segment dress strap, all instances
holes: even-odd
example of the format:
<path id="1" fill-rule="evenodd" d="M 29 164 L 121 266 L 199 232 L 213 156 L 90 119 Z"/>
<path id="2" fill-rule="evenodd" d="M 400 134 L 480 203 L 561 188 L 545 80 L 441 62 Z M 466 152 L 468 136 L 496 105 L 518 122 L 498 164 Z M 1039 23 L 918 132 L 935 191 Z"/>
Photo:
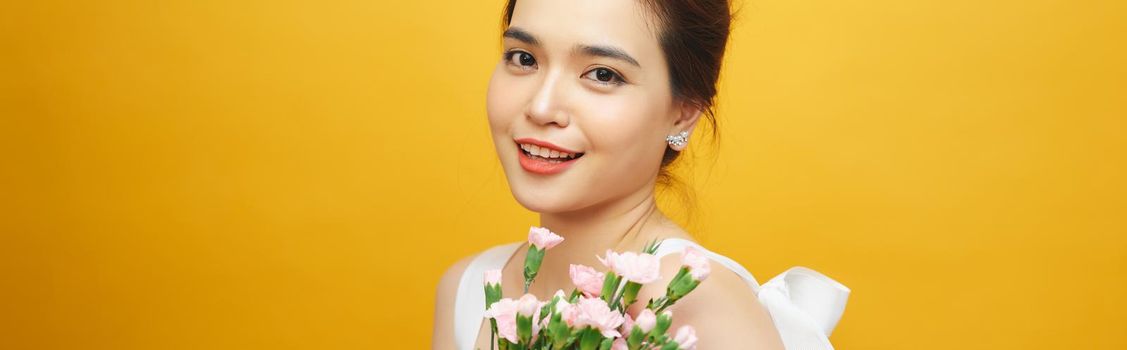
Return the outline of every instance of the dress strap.
<path id="1" fill-rule="evenodd" d="M 493 247 L 482 252 L 469 263 L 460 278 L 456 295 L 454 314 L 454 331 L 455 341 L 459 349 L 472 350 L 482 323 L 486 307 L 485 302 L 483 274 L 486 270 L 502 268 L 506 262 L 510 259 L 523 242 L 514 242 Z"/>
<path id="2" fill-rule="evenodd" d="M 680 253 L 687 247 L 692 247 L 723 266 L 734 272 L 745 280 L 754 292 L 758 293 L 760 286 L 756 278 L 739 263 L 723 255 L 708 250 L 698 243 L 687 240 L 676 238 L 663 239 L 655 255 L 660 258 L 673 252 Z"/>

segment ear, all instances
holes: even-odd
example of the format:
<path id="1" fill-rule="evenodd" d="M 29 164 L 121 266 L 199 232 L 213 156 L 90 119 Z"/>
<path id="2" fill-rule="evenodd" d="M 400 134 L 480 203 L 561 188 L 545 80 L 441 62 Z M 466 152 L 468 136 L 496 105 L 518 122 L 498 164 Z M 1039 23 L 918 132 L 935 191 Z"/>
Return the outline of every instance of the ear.
<path id="1" fill-rule="evenodd" d="M 674 123 L 669 130 L 668 135 L 676 135 L 683 131 L 690 135 L 690 139 L 697 124 L 704 110 L 697 104 L 685 101 L 678 102 L 677 111 L 675 118 Z M 669 146 L 680 152 L 684 147 Z"/>

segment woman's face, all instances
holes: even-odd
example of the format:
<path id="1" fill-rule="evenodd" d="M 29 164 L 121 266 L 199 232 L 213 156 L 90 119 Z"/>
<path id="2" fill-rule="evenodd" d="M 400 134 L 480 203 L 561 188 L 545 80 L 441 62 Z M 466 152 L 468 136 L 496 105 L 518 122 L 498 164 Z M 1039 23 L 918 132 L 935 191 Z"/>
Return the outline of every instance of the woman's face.
<path id="1" fill-rule="evenodd" d="M 672 96 L 667 69 L 653 23 L 647 18 L 648 12 L 633 0 L 519 0 L 515 6 L 511 22 L 503 37 L 503 54 L 491 78 L 487 99 L 487 112 L 495 147 L 515 198 L 526 208 L 541 213 L 559 213 L 581 210 L 652 188 L 666 145 L 665 136 L 691 129 L 698 114 L 686 114 Z M 682 118 L 683 113 L 694 118 Z"/>

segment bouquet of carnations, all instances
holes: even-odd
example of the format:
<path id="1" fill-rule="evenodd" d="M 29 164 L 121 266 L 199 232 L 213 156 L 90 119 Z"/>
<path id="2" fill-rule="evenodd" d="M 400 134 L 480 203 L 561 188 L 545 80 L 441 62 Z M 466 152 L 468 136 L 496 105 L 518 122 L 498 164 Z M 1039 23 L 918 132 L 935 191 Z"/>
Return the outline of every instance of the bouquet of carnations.
<path id="1" fill-rule="evenodd" d="M 648 300 L 645 308 L 632 316 L 626 311 L 635 301 L 642 286 L 660 279 L 660 259 L 654 255 L 661 243 L 657 240 L 646 245 L 641 253 L 628 252 L 618 253 L 608 250 L 605 256 L 597 258 L 608 270 L 602 273 L 592 267 L 570 264 L 570 276 L 576 287 L 569 294 L 560 289 L 549 299 L 542 301 L 527 292 L 538 272 L 545 253 L 563 241 L 562 237 L 545 228 L 532 227 L 528 236 L 529 247 L 524 263 L 524 295 L 518 299 L 502 298 L 501 270 L 485 271 L 486 318 L 491 321 L 491 348 L 494 344 L 501 350 L 549 349 L 616 350 L 658 349 L 663 350 L 694 349 L 697 341 L 694 329 L 688 325 L 682 326 L 670 335 L 669 330 L 672 320 L 672 312 L 667 309 L 698 286 L 711 273 L 708 258 L 687 247 L 682 256 L 682 266 L 666 288 L 664 296 Z"/>

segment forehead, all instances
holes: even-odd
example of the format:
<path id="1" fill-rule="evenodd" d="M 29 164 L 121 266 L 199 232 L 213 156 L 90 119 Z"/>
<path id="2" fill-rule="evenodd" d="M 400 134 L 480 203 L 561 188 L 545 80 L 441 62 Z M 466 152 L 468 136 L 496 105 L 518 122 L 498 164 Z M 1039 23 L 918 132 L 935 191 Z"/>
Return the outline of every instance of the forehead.
<path id="1" fill-rule="evenodd" d="M 657 36 L 646 9 L 636 0 L 517 0 L 509 26 L 521 28 L 539 38 L 546 47 L 558 47 L 566 49 L 574 45 L 610 45 L 622 48 L 640 61 L 650 61 L 655 59 L 654 55 L 660 55 L 660 48 Z"/>

